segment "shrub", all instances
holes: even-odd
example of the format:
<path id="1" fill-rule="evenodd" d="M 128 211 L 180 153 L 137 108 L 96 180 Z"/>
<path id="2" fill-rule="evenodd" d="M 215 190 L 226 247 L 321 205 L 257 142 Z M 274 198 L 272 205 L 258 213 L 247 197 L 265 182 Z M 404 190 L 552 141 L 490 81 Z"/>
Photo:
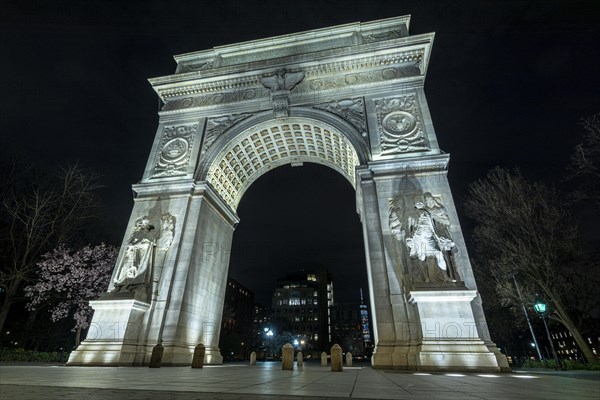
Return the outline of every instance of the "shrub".
<path id="1" fill-rule="evenodd" d="M 26 350 L 22 348 L 4 348 L 0 350 L 0 361 L 19 362 L 55 362 L 62 363 L 67 361 L 69 356 L 69 352 L 40 352 L 33 350 Z"/>

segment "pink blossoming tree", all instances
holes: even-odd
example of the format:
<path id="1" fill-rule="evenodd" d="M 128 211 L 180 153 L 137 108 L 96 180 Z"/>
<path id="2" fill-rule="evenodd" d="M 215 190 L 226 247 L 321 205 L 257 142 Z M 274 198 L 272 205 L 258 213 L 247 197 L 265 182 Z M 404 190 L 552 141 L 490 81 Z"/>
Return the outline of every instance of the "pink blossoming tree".
<path id="1" fill-rule="evenodd" d="M 62 245 L 50 252 L 43 255 L 42 260 L 37 265 L 37 271 L 38 279 L 36 283 L 25 288 L 26 295 L 29 299 L 27 306 L 28 310 L 33 310 L 43 304 L 50 304 L 49 311 L 53 322 L 72 316 L 75 322 L 73 330 L 77 332 L 76 345 L 80 344 L 80 330 L 88 328 L 93 311 L 88 302 L 99 297 L 101 293 L 107 290 L 114 265 L 118 255 L 118 248 L 104 244 L 93 246 L 86 246 L 77 250 L 72 250 Z"/>

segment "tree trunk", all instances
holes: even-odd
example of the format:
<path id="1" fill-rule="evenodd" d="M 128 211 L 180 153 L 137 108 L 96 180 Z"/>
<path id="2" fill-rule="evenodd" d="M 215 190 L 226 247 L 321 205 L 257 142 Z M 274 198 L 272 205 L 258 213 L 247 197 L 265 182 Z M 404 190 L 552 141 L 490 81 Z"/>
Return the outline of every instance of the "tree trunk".
<path id="1" fill-rule="evenodd" d="M 565 310 L 560 302 L 554 300 L 554 304 L 557 312 L 560 317 L 559 321 L 565 326 L 572 335 L 576 343 L 581 350 L 584 356 L 588 362 L 596 362 L 597 360 L 596 356 L 593 353 L 588 343 L 582 336 L 574 323 Z"/>
<path id="2" fill-rule="evenodd" d="M 4 301 L 0 310 L 0 332 L 3 332 L 4 326 L 12 304 L 14 303 L 14 297 L 19 286 L 22 280 L 18 279 L 15 279 L 7 286 L 7 290 Z"/>
<path id="3" fill-rule="evenodd" d="M 25 325 L 25 329 L 23 329 L 27 332 L 31 332 L 34 328 L 34 325 L 40 312 L 41 311 L 47 307 L 47 304 L 42 304 L 37 307 L 29 312 Z"/>
<path id="4" fill-rule="evenodd" d="M 81 327 L 78 327 L 76 331 L 75 345 L 75 349 L 80 345 L 81 333 Z"/>
<path id="5" fill-rule="evenodd" d="M 9 298 L 8 293 L 3 304 L 0 310 L 0 332 L 4 331 L 3 330 L 4 325 L 12 304 L 12 299 Z"/>

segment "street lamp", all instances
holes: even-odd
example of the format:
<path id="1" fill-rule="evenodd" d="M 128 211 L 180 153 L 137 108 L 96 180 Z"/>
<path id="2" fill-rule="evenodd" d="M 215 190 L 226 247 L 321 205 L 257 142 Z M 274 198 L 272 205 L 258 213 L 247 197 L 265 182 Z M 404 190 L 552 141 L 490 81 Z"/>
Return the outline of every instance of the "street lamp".
<path id="1" fill-rule="evenodd" d="M 536 337 L 528 315 L 528 313 L 524 303 L 523 298 L 522 296 L 514 274 L 512 274 L 512 276 L 522 307 L 528 326 L 534 343 L 531 345 L 536 349 L 538 356 L 539 360 L 541 361 L 543 360 L 541 352 L 539 346 L 538 346 Z"/>
<path id="2" fill-rule="evenodd" d="M 549 308 L 547 304 L 537 295 L 535 301 L 533 307 L 536 312 L 542 319 L 547 335 L 556 364 L 556 369 L 560 370 L 561 368 L 560 362 L 556 353 L 550 333 L 547 325 L 545 319 L 549 312 Z"/>
<path id="3" fill-rule="evenodd" d="M 534 309 L 540 316 L 544 317 L 548 314 L 548 309 L 547 305 L 543 300 L 538 297 L 537 295 L 534 304 Z"/>
<path id="4" fill-rule="evenodd" d="M 273 335 L 273 331 L 267 326 L 263 328 L 263 329 L 268 340 L 267 343 L 267 350 L 265 353 L 265 361 L 267 361 L 268 357 L 268 350 L 270 349 L 271 345 L 271 340 Z"/>

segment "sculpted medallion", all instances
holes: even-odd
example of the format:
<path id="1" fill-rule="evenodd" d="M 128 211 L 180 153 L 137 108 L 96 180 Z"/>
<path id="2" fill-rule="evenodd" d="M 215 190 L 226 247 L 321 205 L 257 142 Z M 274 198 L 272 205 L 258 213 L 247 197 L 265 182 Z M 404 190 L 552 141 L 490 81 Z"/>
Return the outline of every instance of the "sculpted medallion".
<path id="1" fill-rule="evenodd" d="M 382 155 L 386 155 L 431 150 L 422 127 L 422 119 L 417 104 L 416 95 L 412 94 L 407 96 L 378 100 L 375 101 L 378 120 L 378 126 Z"/>
<path id="2" fill-rule="evenodd" d="M 182 175 L 186 174 L 189 163 L 194 137 L 197 129 L 197 124 L 192 125 L 166 126 L 163 131 L 163 135 L 161 143 L 161 149 L 159 154 L 157 163 L 154 170 L 154 176 L 169 176 Z"/>

